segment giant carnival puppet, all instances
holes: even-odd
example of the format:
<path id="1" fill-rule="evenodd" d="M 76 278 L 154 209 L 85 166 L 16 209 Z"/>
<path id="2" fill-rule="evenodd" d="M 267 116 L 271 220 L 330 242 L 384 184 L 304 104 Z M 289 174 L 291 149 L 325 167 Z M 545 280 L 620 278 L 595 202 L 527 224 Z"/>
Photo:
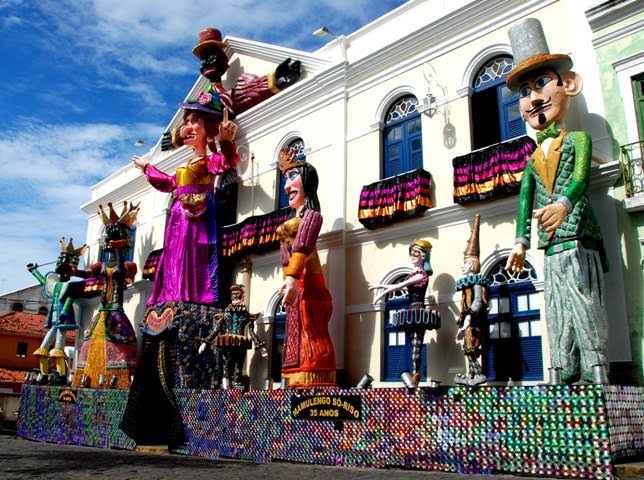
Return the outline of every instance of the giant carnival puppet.
<path id="1" fill-rule="evenodd" d="M 456 282 L 456 290 L 461 292 L 461 311 L 457 321 L 458 331 L 455 339 L 462 341 L 462 348 L 467 361 L 467 374 L 458 373 L 453 380 L 457 384 L 475 386 L 486 382 L 488 378 L 484 375 L 481 363 L 481 355 L 485 347 L 484 343 L 488 326 L 488 291 L 492 280 L 480 273 L 480 248 L 479 243 L 480 215 L 476 214 L 474 223 L 466 249 L 461 270 L 464 276 Z"/>
<path id="2" fill-rule="evenodd" d="M 215 306 L 219 298 L 218 254 L 217 241 L 218 230 L 214 184 L 216 177 L 236 168 L 239 158 L 234 140 L 237 129 L 236 124 L 228 120 L 228 111 L 223 105 L 218 94 L 213 92 L 201 92 L 197 98 L 180 103 L 183 114 L 183 124 L 179 129 L 184 144 L 193 150 L 193 155 L 173 174 L 166 174 L 139 156 L 132 157 L 134 165 L 141 170 L 150 184 L 159 191 L 174 194 L 166 226 L 163 251 L 155 274 L 153 291 L 148 300 L 142 323 L 143 342 L 140 362 L 130 393 L 121 428 L 138 443 L 153 441 L 168 441 L 172 446 L 183 440 L 183 428 L 172 387 L 182 385 L 189 388 L 213 388 L 214 366 L 201 363 L 198 353 L 199 339 L 207 336 L 220 310 Z M 214 139 L 218 135 L 221 154 Z"/>
<path id="3" fill-rule="evenodd" d="M 573 63 L 568 55 L 550 53 L 540 22 L 535 19 L 527 19 L 510 29 L 509 34 L 516 65 L 507 77 L 507 85 L 512 91 L 519 92 L 519 104 L 522 117 L 537 133 L 538 146 L 525 167 L 519 198 L 515 245 L 507 261 L 506 270 L 522 271 L 530 243 L 533 208 L 538 227 L 538 248 L 544 251 L 546 319 L 551 357 L 550 384 L 573 383 L 578 380 L 595 383 L 607 383 L 607 320 L 603 274 L 606 265 L 601 232 L 587 195 L 591 162 L 592 146 L 589 134 L 582 131 L 568 131 L 564 126 L 571 97 L 578 94 L 582 87 L 581 77 L 571 70 Z"/>
<path id="4" fill-rule="evenodd" d="M 336 386 L 336 368 L 334 348 L 329 333 L 329 323 L 332 312 L 332 299 L 326 286 L 316 245 L 323 221 L 317 191 L 319 181 L 316 169 L 302 155 L 284 150 L 280 154 L 280 170 L 286 178 L 285 191 L 294 216 L 277 228 L 277 233 L 281 240 L 280 249 L 284 280 L 278 294 L 283 294 L 282 302 L 287 311 L 286 326 L 282 359 L 282 376 L 292 388 L 315 386 Z"/>
<path id="5" fill-rule="evenodd" d="M 101 303 L 90 327 L 85 334 L 72 384 L 75 387 L 107 387 L 128 390 L 137 365 L 137 343 L 134 329 L 123 309 L 123 298 L 126 282 L 131 282 L 137 271 L 136 264 L 125 261 L 126 251 L 132 248 L 131 230 L 139 211 L 138 205 L 124 203 L 121 212 L 117 213 L 109 202 L 107 213 L 100 204 L 99 215 L 104 225 L 104 232 L 100 240 L 104 260 L 89 267 L 93 277 L 102 278 Z"/>
<path id="6" fill-rule="evenodd" d="M 224 49 L 229 45 L 222 40 L 222 33 L 217 28 L 206 28 L 199 33 L 198 38 L 199 43 L 193 48 L 194 55 L 200 59 L 200 73 L 212 83 L 206 90 L 219 95 L 223 104 L 234 117 L 267 99 L 291 85 L 299 79 L 301 71 L 301 62 L 297 60 L 286 59 L 276 67 L 275 71 L 267 75 L 259 76 L 248 73 L 243 73 L 236 79 L 234 87 L 228 90 L 223 87 L 222 76 L 229 70 L 229 61 Z M 162 150 L 168 150 L 183 145 L 183 140 L 178 129 L 164 133 L 162 141 Z"/>
<path id="7" fill-rule="evenodd" d="M 223 373 L 222 387 L 243 388 L 242 373 L 247 351 L 254 345 L 256 350 L 260 350 L 263 357 L 268 356 L 265 346 L 265 342 L 260 341 L 254 330 L 254 322 L 259 314 L 250 314 L 244 302 L 244 285 L 237 284 L 230 287 L 231 293 L 231 302 L 225 309 L 223 314 L 217 316 L 216 322 L 211 333 L 202 343 L 199 348 L 200 355 L 207 351 L 208 347 L 217 349 L 221 354 Z"/>
<path id="8" fill-rule="evenodd" d="M 78 328 L 73 307 L 74 300 L 82 296 L 85 284 L 84 280 L 72 280 L 71 277 L 78 276 L 87 277 L 88 273 L 77 269 L 80 257 L 86 249 L 87 245 L 78 248 L 74 247 L 72 237 L 67 243 L 64 237 L 60 240 L 61 251 L 56 263 L 55 271 L 44 275 L 38 270 L 38 265 L 32 263 L 28 264 L 27 268 L 43 287 L 44 296 L 52 300 L 44 326 L 48 331 L 39 348 L 32 354 L 39 359 L 40 382 L 56 385 L 67 385 L 67 368 L 66 364 L 67 356 L 64 350 L 67 332 Z M 55 360 L 56 369 L 50 373 L 49 366 L 50 358 Z M 49 350 L 53 343 L 54 348 Z"/>
<path id="9" fill-rule="evenodd" d="M 422 376 L 421 367 L 421 353 L 425 331 L 440 328 L 440 315 L 438 311 L 431 309 L 424 304 L 430 276 L 434 273 L 430 261 L 432 245 L 428 240 L 420 239 L 414 241 L 409 247 L 409 253 L 412 271 L 400 282 L 393 284 L 369 284 L 369 290 L 383 290 L 374 298 L 374 303 L 379 302 L 392 292 L 399 290 L 406 290 L 409 298 L 409 306 L 393 313 L 390 320 L 398 331 L 405 332 L 411 345 L 412 375 L 414 383 L 418 385 Z"/>

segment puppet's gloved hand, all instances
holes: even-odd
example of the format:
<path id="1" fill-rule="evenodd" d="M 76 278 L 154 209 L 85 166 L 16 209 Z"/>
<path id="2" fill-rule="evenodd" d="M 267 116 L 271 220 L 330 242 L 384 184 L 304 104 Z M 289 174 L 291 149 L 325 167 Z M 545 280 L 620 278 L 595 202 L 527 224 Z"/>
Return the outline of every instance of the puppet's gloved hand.
<path id="1" fill-rule="evenodd" d="M 278 65 L 275 71 L 275 83 L 278 89 L 283 89 L 293 84 L 299 79 L 301 72 L 301 62 L 298 60 L 292 61 L 291 58 L 288 58 Z"/>

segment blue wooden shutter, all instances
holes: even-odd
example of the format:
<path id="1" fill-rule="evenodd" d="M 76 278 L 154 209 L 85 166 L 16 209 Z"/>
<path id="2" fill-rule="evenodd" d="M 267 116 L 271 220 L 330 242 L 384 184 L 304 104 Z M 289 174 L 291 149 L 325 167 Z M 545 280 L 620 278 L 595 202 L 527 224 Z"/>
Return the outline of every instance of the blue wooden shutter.
<path id="1" fill-rule="evenodd" d="M 534 286 L 530 281 L 515 284 L 494 286 L 489 289 L 490 306 L 495 299 L 506 298 L 505 309 L 499 305 L 495 313 L 492 308 L 489 316 L 490 330 L 488 346 L 484 362 L 485 370 L 489 380 L 505 381 L 511 378 L 515 380 L 543 380 L 543 356 L 541 344 L 541 336 L 532 332 L 531 327 L 532 322 L 538 322 L 540 317 L 539 305 L 528 304 L 528 308 L 520 309 L 518 305 L 518 297 L 536 293 Z M 521 331 L 527 332 L 522 336 Z"/>
<path id="2" fill-rule="evenodd" d="M 271 346 L 271 366 L 270 377 L 277 382 L 281 381 L 281 372 L 282 356 L 285 332 L 286 314 L 281 313 L 279 314 L 275 314 L 274 318 L 272 339 Z"/>
<path id="3" fill-rule="evenodd" d="M 386 317 L 384 332 L 385 338 L 384 367 L 384 381 L 400 381 L 401 373 L 406 370 L 410 372 L 413 370 L 412 352 L 412 348 L 410 340 L 407 334 L 399 331 L 388 322 L 389 316 L 392 311 L 407 308 L 409 304 L 408 298 L 392 300 L 387 302 Z M 427 364 L 427 345 L 425 342 L 421 349 L 421 362 L 420 371 L 422 380 L 426 380 Z M 396 337 L 404 336 L 404 344 L 400 344 L 397 340 L 394 345 L 390 343 L 390 333 L 395 333 Z"/>
<path id="4" fill-rule="evenodd" d="M 399 124 L 395 125 L 396 126 L 389 127 L 385 130 L 384 153 L 384 176 L 385 178 L 403 173 L 403 126 Z"/>
<path id="5" fill-rule="evenodd" d="M 521 117 L 519 107 L 519 95 L 509 90 L 505 84 L 497 86 L 497 97 L 499 105 L 499 116 L 501 132 L 501 141 L 508 140 L 526 134 L 525 123 Z"/>
<path id="6" fill-rule="evenodd" d="M 410 119 L 407 124 L 407 128 L 409 152 L 409 168 L 405 170 L 407 171 L 415 170 L 419 168 L 423 168 L 422 134 L 421 129 L 421 119 L 419 114 L 415 119 Z"/>
<path id="7" fill-rule="evenodd" d="M 277 173 L 278 173 L 279 189 L 278 203 L 277 208 L 280 209 L 288 206 L 289 205 L 288 201 L 288 197 L 285 192 L 284 189 L 286 182 L 286 176 L 282 174 L 278 168 Z"/>
<path id="8" fill-rule="evenodd" d="M 134 227 L 131 230 L 131 234 L 130 238 L 131 248 L 126 252 L 124 261 L 134 262 L 134 253 L 136 242 L 136 233 L 137 229 L 138 228 Z"/>

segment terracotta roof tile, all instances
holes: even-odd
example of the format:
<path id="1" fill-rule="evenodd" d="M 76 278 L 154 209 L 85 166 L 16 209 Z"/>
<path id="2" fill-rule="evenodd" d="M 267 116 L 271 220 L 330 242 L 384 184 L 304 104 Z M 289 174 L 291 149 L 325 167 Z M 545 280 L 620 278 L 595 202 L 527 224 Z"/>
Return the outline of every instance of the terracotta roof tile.
<path id="1" fill-rule="evenodd" d="M 24 381 L 25 377 L 29 370 L 11 370 L 4 368 L 0 368 L 0 383 L 21 383 Z"/>
<path id="2" fill-rule="evenodd" d="M 46 331 L 44 327 L 46 316 L 37 314 L 22 312 L 12 312 L 7 314 L 0 316 L 0 334 L 19 335 L 24 335 L 44 338 Z M 70 331 L 67 336 L 68 344 L 73 342 L 75 338 L 75 331 Z"/>

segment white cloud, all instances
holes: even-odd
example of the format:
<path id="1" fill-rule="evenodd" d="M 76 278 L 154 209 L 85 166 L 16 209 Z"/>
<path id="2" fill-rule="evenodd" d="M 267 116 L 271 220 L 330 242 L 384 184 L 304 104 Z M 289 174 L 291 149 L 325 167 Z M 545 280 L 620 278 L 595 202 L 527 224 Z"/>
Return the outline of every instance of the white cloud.
<path id="1" fill-rule="evenodd" d="M 121 167 L 132 154 L 132 131 L 147 137 L 162 130 L 161 126 L 144 124 L 124 125 L 99 124 L 55 126 L 49 127 L 20 118 L 13 129 L 0 131 L 0 169 L 3 173 L 0 184 L 0 287 L 5 291 L 12 291 L 35 283 L 25 268 L 26 263 L 45 263 L 56 260 L 59 250 L 59 241 L 62 236 L 75 238 L 79 245 L 86 241 L 87 216 L 79 207 L 89 200 L 89 186 Z"/>

